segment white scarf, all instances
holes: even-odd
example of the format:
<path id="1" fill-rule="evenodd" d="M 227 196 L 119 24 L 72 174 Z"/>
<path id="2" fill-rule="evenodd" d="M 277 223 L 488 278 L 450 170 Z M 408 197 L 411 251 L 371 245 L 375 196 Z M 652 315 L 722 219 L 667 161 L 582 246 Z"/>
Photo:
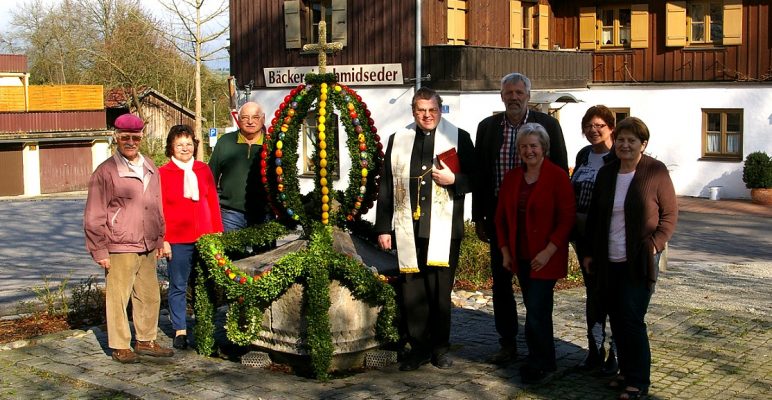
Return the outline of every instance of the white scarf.
<path id="1" fill-rule="evenodd" d="M 175 165 L 184 171 L 184 179 L 183 194 L 184 198 L 188 198 L 194 201 L 199 201 L 199 194 L 198 181 L 193 169 L 195 160 L 192 158 L 187 162 L 183 162 L 172 156 L 171 159 Z"/>
<path id="2" fill-rule="evenodd" d="M 391 155 L 392 173 L 394 180 L 394 211 L 393 222 L 397 243 L 399 268 L 401 273 L 410 273 L 419 272 L 414 237 L 412 213 L 410 206 L 410 179 L 416 179 L 410 176 L 410 167 L 412 148 L 416 133 L 414 123 L 395 133 Z M 434 266 L 445 267 L 449 266 L 449 257 L 452 222 L 453 200 L 447 189 L 434 183 L 430 175 L 428 179 L 432 187 L 430 234 L 427 261 L 427 266 Z M 435 131 L 434 154 L 438 154 L 458 146 L 458 127 L 441 119 Z"/>

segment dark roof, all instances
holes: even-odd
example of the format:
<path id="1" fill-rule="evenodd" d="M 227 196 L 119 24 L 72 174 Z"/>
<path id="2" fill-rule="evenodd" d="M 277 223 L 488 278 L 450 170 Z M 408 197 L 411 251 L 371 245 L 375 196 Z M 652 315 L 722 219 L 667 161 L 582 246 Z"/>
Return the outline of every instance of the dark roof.
<path id="1" fill-rule="evenodd" d="M 105 109 L 116 109 L 129 108 L 129 88 L 112 88 L 105 95 Z M 194 112 L 154 89 L 146 86 L 142 86 L 137 89 L 140 101 L 142 101 L 148 96 L 153 96 L 188 114 L 192 117 L 196 116 Z"/>

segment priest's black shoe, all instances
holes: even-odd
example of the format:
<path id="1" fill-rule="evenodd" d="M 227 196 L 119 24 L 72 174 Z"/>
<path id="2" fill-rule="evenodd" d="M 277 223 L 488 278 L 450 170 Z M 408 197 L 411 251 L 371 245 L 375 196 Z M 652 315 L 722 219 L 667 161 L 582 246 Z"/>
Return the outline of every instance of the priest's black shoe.
<path id="1" fill-rule="evenodd" d="M 588 349 L 588 353 L 584 360 L 578 365 L 578 369 L 585 371 L 591 371 L 600 368 L 604 360 L 605 351 L 601 350 L 600 351 L 592 346 Z"/>
<path id="2" fill-rule="evenodd" d="M 417 370 L 421 366 L 426 364 L 430 362 L 431 358 L 427 355 L 417 354 L 412 354 L 404 361 L 403 361 L 399 368 L 400 371 L 412 371 Z"/>
<path id="3" fill-rule="evenodd" d="M 602 376 L 613 376 L 617 374 L 619 370 L 617 358 L 613 349 L 609 351 L 608 357 L 605 361 L 602 366 L 599 374 Z"/>
<path id="4" fill-rule="evenodd" d="M 433 356 L 432 360 L 432 364 L 436 367 L 442 369 L 448 369 L 453 366 L 453 362 L 447 354 L 443 353 L 438 355 Z"/>

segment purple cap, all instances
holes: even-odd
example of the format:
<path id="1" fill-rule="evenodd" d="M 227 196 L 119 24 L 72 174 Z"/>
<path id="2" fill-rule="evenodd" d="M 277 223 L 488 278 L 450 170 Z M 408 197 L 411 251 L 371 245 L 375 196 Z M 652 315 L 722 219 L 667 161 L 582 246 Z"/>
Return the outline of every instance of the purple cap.
<path id="1" fill-rule="evenodd" d="M 128 113 L 120 116 L 115 120 L 114 124 L 116 131 L 133 132 L 141 132 L 144 126 L 144 122 L 138 117 L 132 114 Z"/>

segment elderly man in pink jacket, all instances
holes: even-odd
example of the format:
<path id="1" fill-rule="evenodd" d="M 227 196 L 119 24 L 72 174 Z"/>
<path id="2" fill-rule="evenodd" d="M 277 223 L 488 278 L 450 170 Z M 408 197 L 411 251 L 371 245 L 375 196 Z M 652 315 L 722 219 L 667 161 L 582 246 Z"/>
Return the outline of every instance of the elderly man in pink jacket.
<path id="1" fill-rule="evenodd" d="M 171 357 L 174 351 L 161 347 L 156 341 L 160 302 L 160 294 L 156 271 L 156 259 L 163 256 L 163 242 L 165 226 L 162 210 L 160 182 L 158 170 L 152 161 L 142 156 L 139 151 L 144 123 L 140 118 L 130 114 L 124 114 L 115 120 L 117 153 L 97 167 L 90 179 L 84 217 L 84 226 L 87 248 L 95 262 L 105 269 L 106 313 L 108 336 L 108 345 L 112 350 L 112 358 L 121 363 L 139 363 L 138 354 L 159 357 Z M 131 298 L 133 308 L 133 319 L 136 335 L 134 351 L 130 347 L 131 335 L 126 308 Z"/>

